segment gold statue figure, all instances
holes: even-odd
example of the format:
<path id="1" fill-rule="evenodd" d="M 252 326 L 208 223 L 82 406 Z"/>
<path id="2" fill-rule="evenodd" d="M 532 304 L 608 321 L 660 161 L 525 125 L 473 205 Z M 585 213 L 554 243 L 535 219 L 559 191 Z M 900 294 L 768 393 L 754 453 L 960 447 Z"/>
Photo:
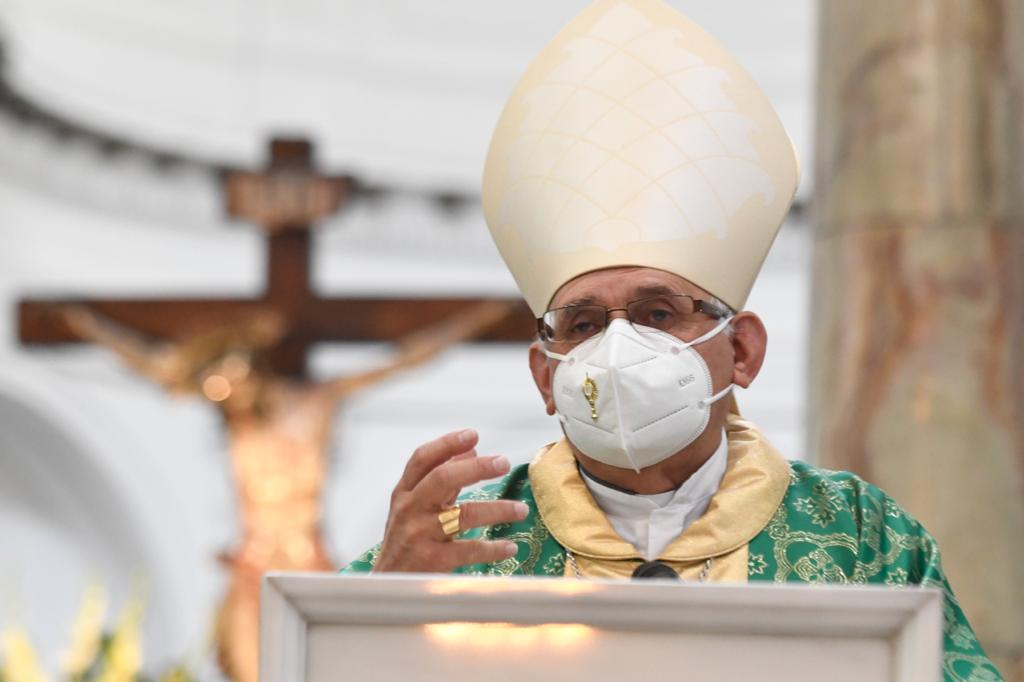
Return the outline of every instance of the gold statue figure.
<path id="1" fill-rule="evenodd" d="M 116 353 L 130 368 L 164 387 L 172 394 L 200 395 L 218 407 L 227 427 L 232 474 L 237 491 L 242 532 L 238 547 L 220 557 L 230 572 L 230 585 L 218 617 L 216 633 L 219 657 L 224 670 L 237 682 L 258 682 L 258 610 L 261 575 L 269 570 L 328 571 L 335 569 L 322 540 L 320 526 L 321 496 L 326 476 L 328 443 L 338 404 L 356 392 L 372 386 L 405 369 L 424 363 L 452 344 L 475 337 L 508 315 L 512 307 L 502 302 L 484 302 L 402 340 L 393 361 L 368 371 L 319 382 L 290 379 L 275 374 L 265 366 L 265 352 L 282 338 L 286 330 L 278 315 L 268 311 L 231 321 L 176 342 L 153 342 L 81 305 L 56 307 L 57 314 L 81 339 L 97 343 Z"/>

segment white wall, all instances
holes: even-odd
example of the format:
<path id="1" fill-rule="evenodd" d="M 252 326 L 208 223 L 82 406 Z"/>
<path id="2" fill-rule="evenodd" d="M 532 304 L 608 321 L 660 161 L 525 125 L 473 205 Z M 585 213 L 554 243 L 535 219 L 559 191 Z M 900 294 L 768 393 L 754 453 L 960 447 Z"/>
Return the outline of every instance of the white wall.
<path id="1" fill-rule="evenodd" d="M 273 131 L 301 130 L 318 138 L 325 162 L 369 176 L 418 185 L 475 190 L 490 134 L 507 94 L 532 57 L 588 0 L 374 0 L 219 0 L 135 0 L 129 4 L 117 0 L 0 0 L 0 22 L 11 44 L 11 78 L 21 91 L 91 124 L 152 143 L 222 160 L 256 163 L 263 157 L 263 140 Z M 797 146 L 810 159 L 815 3 L 811 0 L 764 2 L 757 0 L 671 0 L 673 4 L 721 39 L 744 63 L 772 99 Z"/>

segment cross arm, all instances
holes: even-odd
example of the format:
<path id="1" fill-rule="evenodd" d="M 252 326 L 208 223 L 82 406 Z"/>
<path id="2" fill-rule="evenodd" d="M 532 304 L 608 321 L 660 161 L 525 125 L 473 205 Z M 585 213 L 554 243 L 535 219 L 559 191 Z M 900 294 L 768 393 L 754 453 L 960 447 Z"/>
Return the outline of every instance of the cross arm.
<path id="1" fill-rule="evenodd" d="M 376 341 L 407 342 L 413 334 L 428 329 L 478 306 L 489 304 L 502 306 L 503 317 L 489 324 L 470 340 L 477 342 L 526 342 L 532 340 L 536 332 L 536 322 L 522 299 L 514 298 L 480 299 L 476 298 L 353 298 L 349 299 L 317 299 L 302 314 L 301 329 L 313 339 L 324 341 L 372 342 Z"/>
<path id="2" fill-rule="evenodd" d="M 517 301 L 486 300 L 464 306 L 456 312 L 399 340 L 399 347 L 396 357 L 389 363 L 360 374 L 340 378 L 327 383 L 325 387 L 335 399 L 341 399 L 355 392 L 378 383 L 392 375 L 427 362 L 450 346 L 478 337 L 505 320 L 511 315 L 522 312 L 521 303 Z"/>
<path id="3" fill-rule="evenodd" d="M 157 299 L 151 300 L 97 299 L 71 299 L 61 300 L 30 299 L 20 302 L 18 310 L 19 339 L 24 344 L 47 344 L 74 343 L 86 341 L 68 325 L 60 311 L 64 306 L 76 306 L 86 308 L 114 323 L 151 339 L 180 340 L 194 333 L 223 325 L 235 318 L 253 316 L 265 307 L 256 300 L 215 299 L 205 300 Z"/>
<path id="4" fill-rule="evenodd" d="M 111 321 L 154 339 L 179 340 L 195 333 L 222 326 L 234 319 L 247 319 L 272 309 L 285 320 L 289 333 L 311 342 L 397 342 L 481 302 L 472 298 L 401 299 L 387 298 L 352 298 L 348 299 L 314 299 L 289 310 L 278 310 L 262 299 L 164 299 L 142 300 L 118 299 L 27 299 L 18 304 L 19 338 L 23 344 L 77 343 L 82 340 L 54 312 L 57 306 L 69 304 L 86 306 Z M 535 331 L 535 323 L 529 310 L 519 299 L 496 299 L 511 308 L 510 314 L 474 340 L 485 342 L 520 342 L 532 340 Z"/>

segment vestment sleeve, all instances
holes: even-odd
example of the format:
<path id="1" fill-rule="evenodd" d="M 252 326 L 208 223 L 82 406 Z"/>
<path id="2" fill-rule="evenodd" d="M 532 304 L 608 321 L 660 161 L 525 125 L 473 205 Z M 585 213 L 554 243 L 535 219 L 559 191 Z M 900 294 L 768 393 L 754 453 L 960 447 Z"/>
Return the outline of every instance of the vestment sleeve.
<path id="1" fill-rule="evenodd" d="M 345 567 L 340 570 L 340 573 L 345 574 L 368 573 L 373 569 L 380 552 L 380 543 L 373 547 L 362 554 Z"/>
<path id="2" fill-rule="evenodd" d="M 943 569 L 938 544 L 925 528 L 884 493 L 873 486 L 867 487 L 881 503 L 876 509 L 878 513 L 873 520 L 865 511 L 874 505 L 862 505 L 861 562 L 869 558 L 875 561 L 884 557 L 879 578 L 889 585 L 918 585 L 937 588 L 944 593 L 943 624 L 944 651 L 943 676 L 947 682 L 966 681 L 997 681 L 1003 678 L 985 653 L 956 598 Z M 882 525 L 880 536 L 873 541 L 863 541 L 872 535 L 869 527 Z M 877 554 L 864 551 L 876 542 L 879 550 Z"/>
<path id="3" fill-rule="evenodd" d="M 921 585 L 940 589 L 944 593 L 943 626 L 944 649 L 943 672 L 946 681 L 972 680 L 1003 680 L 1002 676 L 987 656 L 962 610 L 942 569 L 940 555 L 937 543 L 927 532 L 922 529 L 926 550 L 922 552 L 921 559 L 924 564 L 921 568 Z"/>

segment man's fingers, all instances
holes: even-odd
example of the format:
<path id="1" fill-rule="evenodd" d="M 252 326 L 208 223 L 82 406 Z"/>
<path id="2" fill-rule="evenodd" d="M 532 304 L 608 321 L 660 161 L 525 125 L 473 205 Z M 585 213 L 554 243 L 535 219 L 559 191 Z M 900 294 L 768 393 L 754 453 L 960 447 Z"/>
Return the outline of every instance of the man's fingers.
<path id="1" fill-rule="evenodd" d="M 473 458 L 478 456 L 475 449 L 468 452 L 456 455 L 448 460 L 451 462 L 459 461 Z M 454 505 L 458 496 L 461 491 L 454 491 L 451 496 L 442 503 L 442 506 L 446 508 Z"/>
<path id="2" fill-rule="evenodd" d="M 460 431 L 452 432 L 422 445 L 414 451 L 395 490 L 410 491 L 418 485 L 425 476 L 441 464 L 458 455 L 466 455 L 472 451 L 479 438 L 477 432 L 471 429 L 465 429 Z"/>
<path id="3" fill-rule="evenodd" d="M 511 541 L 467 540 L 453 541 L 445 537 L 438 513 L 453 504 L 463 488 L 480 481 L 504 475 L 511 469 L 508 459 L 502 456 L 478 457 L 475 448 L 479 439 L 475 430 L 468 429 L 447 434 L 419 447 L 408 461 L 402 477 L 394 490 L 381 553 L 376 568 L 381 571 L 442 571 L 473 563 L 491 563 L 504 560 L 515 555 L 518 547 Z M 522 520 L 528 515 L 528 505 L 512 500 L 469 501 L 459 508 L 459 530 Z"/>
<path id="4" fill-rule="evenodd" d="M 525 519 L 528 513 L 528 508 L 525 503 L 512 500 L 496 500 L 494 501 L 481 501 L 467 502 L 460 504 L 460 530 L 464 531 L 476 527 L 516 522 Z"/>
<path id="5" fill-rule="evenodd" d="M 510 468 L 509 460 L 502 456 L 468 458 L 463 460 L 445 462 L 425 475 L 413 491 L 417 507 L 429 509 L 436 509 L 449 505 L 463 488 L 474 483 L 506 474 Z"/>
<path id="6" fill-rule="evenodd" d="M 509 541 L 461 540 L 448 543 L 446 553 L 453 568 L 475 563 L 491 563 L 504 560 L 514 556 L 518 552 L 518 547 L 515 542 Z"/>

